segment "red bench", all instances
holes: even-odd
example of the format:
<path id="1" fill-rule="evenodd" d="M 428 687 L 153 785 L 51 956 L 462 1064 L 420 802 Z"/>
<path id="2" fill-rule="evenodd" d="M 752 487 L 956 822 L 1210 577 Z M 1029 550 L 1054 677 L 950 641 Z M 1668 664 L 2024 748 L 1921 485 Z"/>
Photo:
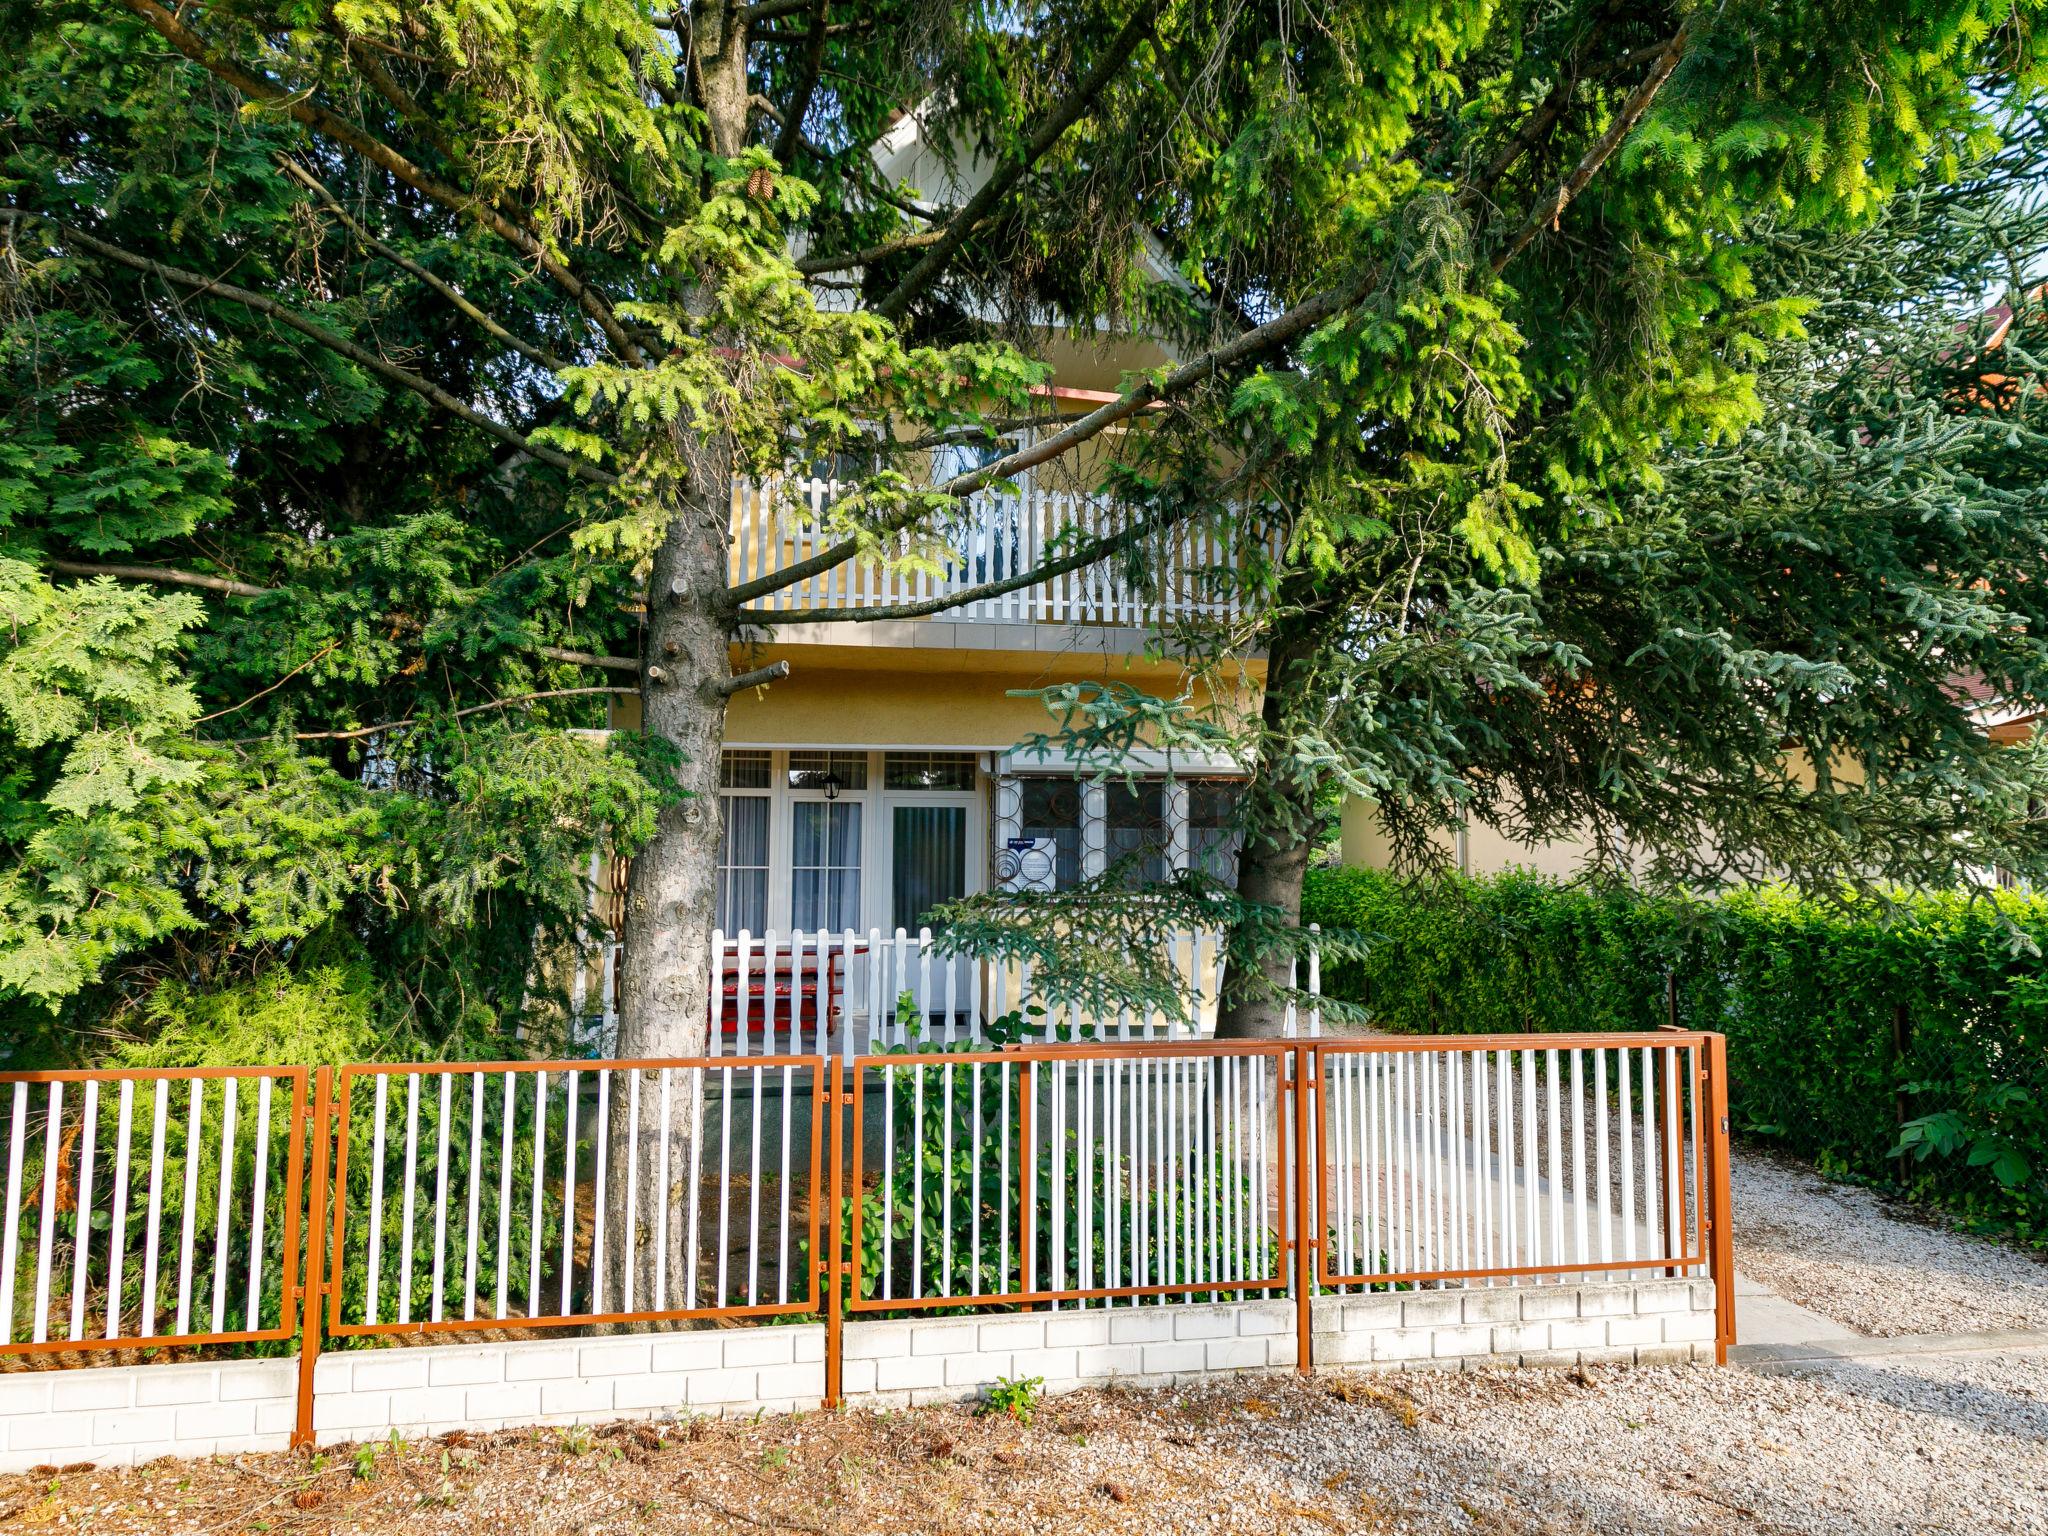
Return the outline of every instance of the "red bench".
<path id="1" fill-rule="evenodd" d="M 794 955 L 786 951 L 748 953 L 744 958 L 735 950 L 721 958 L 722 971 L 711 1001 L 711 1027 L 726 1037 L 738 1037 L 742 1028 L 742 994 L 744 990 L 744 1027 L 749 1039 L 772 1032 L 788 1035 L 793 1025 L 800 1031 L 815 1032 L 822 1017 L 827 1034 L 834 1032 L 840 1019 L 845 951 L 836 947 L 821 958 L 815 951 Z"/>

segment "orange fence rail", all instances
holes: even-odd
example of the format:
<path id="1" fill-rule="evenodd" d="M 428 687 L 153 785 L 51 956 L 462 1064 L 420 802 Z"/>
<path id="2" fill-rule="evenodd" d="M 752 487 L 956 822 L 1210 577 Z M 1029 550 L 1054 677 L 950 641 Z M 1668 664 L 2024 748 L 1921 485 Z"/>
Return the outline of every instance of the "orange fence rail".
<path id="1" fill-rule="evenodd" d="M 1288 1296 L 1295 1302 L 1300 1368 L 1312 1367 L 1312 1306 L 1318 1295 L 1676 1275 L 1715 1280 L 1719 1355 L 1734 1338 L 1726 1048 L 1721 1036 L 1668 1030 L 1653 1034 L 1343 1039 L 1091 1041 L 1010 1048 L 580 1061 L 0 1075 L 0 1355 L 300 1341 L 299 1441 L 311 1440 L 314 1364 L 325 1340 L 822 1316 L 827 1404 L 839 1401 L 847 1316 L 1134 1306 Z"/>

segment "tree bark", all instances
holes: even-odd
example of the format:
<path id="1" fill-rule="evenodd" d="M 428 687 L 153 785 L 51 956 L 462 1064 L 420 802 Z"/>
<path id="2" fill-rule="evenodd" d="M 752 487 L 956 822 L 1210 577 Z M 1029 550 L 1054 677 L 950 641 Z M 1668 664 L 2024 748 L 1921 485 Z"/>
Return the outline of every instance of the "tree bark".
<path id="1" fill-rule="evenodd" d="M 1304 831 L 1313 811 L 1276 760 L 1285 749 L 1286 692 L 1314 651 L 1313 620 L 1306 614 L 1277 623 L 1268 653 L 1268 676 L 1262 704 L 1261 746 L 1254 770 L 1254 792 L 1238 858 L 1237 891 L 1241 900 L 1279 909 L 1292 927 L 1299 927 L 1302 886 L 1312 848 Z M 1229 967 L 1222 983 L 1216 1032 L 1217 1038 L 1268 1039 L 1283 1035 L 1288 1004 L 1283 991 L 1291 985 L 1294 957 L 1287 948 L 1272 948 L 1258 956 L 1254 968 Z"/>
<path id="2" fill-rule="evenodd" d="M 733 447 L 728 435 L 693 430 L 686 422 L 674 428 L 686 473 L 683 493 L 656 555 L 648 584 L 640 689 L 643 729 L 680 751 L 679 782 L 687 798 L 663 811 L 654 837 L 633 861 L 627 887 L 617 994 L 617 1055 L 624 1059 L 699 1057 L 707 1054 L 712 932 L 722 827 L 719 776 L 737 606 L 728 591 Z M 643 1077 L 638 1137 L 628 1136 L 626 1091 L 613 1095 L 611 1113 L 613 1216 L 625 1249 L 615 1261 L 632 1276 L 635 1310 L 676 1309 L 692 1298 L 686 1263 L 693 1148 L 701 1147 L 707 1106 L 703 1071 L 673 1073 L 670 1119 L 660 1123 L 659 1073 Z M 694 12 L 684 76 L 704 113 L 711 150 L 729 157 L 744 147 L 748 109 L 744 21 L 737 6 L 713 2 Z M 633 1230 L 626 1230 L 623 1192 L 629 1177 L 638 1193 Z M 704 313 L 712 296 L 700 292 L 683 295 L 685 306 Z"/>

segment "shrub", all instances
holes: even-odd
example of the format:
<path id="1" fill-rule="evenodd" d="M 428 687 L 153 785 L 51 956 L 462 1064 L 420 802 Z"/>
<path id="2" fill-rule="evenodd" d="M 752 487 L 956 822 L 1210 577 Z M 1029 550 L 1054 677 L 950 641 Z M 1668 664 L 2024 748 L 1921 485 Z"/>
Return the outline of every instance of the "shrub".
<path id="1" fill-rule="evenodd" d="M 2048 1244 L 2048 900 L 2011 893 L 1963 892 L 1898 897 L 1876 916 L 1777 889 L 1742 890 L 1714 899 L 1652 897 L 1614 887 L 1566 886 L 1526 872 L 1414 884 L 1373 870 L 1313 871 L 1304 890 L 1303 919 L 1362 935 L 1367 956 L 1325 968 L 1324 991 L 1363 1005 L 1380 1027 L 1403 1032 L 1485 1033 L 1655 1029 L 1673 1003 L 1681 1026 L 1722 1031 L 1729 1041 L 1734 1126 L 1812 1159 L 1827 1171 L 1854 1175 Z"/>

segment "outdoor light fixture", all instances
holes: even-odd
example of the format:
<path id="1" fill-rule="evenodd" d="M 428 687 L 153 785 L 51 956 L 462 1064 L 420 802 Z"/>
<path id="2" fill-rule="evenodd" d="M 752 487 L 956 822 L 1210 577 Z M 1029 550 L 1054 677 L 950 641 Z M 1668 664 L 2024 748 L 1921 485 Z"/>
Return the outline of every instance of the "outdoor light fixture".
<path id="1" fill-rule="evenodd" d="M 840 780 L 836 774 L 828 773 L 824 778 L 822 782 L 823 793 L 827 801 L 834 801 L 838 798 L 842 785 Z"/>

